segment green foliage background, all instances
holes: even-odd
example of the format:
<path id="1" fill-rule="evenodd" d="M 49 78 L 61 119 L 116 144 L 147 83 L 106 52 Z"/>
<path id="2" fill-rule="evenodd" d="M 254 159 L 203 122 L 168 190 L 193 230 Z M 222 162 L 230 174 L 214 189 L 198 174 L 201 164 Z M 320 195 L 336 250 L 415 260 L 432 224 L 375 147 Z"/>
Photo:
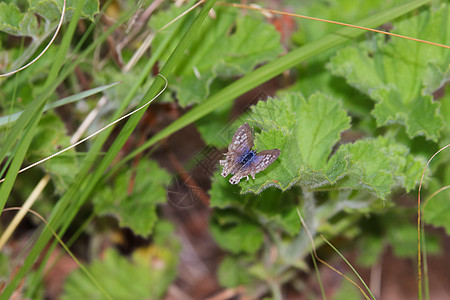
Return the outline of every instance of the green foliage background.
<path id="1" fill-rule="evenodd" d="M 361 265 L 374 265 L 388 244 L 399 257 L 414 257 L 417 233 L 411 220 L 417 187 L 427 160 L 435 151 L 450 142 L 450 51 L 444 48 L 320 22 L 295 19 L 297 29 L 290 40 L 282 43 L 280 34 L 270 20 L 255 12 L 215 5 L 215 1 L 208 1 L 164 30 L 159 30 L 194 3 L 188 3 L 180 7 L 167 3 L 152 15 L 144 30 L 155 35 L 149 57 L 145 56 L 128 72 L 121 70 L 114 60 L 104 56 L 99 64 L 96 55 L 114 32 L 128 21 L 138 8 L 130 2 L 120 2 L 124 9 L 107 31 L 102 29 L 98 2 L 94 0 L 68 0 L 63 35 L 37 63 L 14 76 L 0 79 L 1 141 L 2 177 L 7 178 L 0 186 L 0 208 L 23 202 L 43 174 L 51 174 L 51 191 L 44 192 L 35 208 L 62 237 L 71 227 L 80 225 L 75 237 L 87 230 L 85 220 L 99 222 L 112 217 L 135 234 L 153 241 L 147 249 L 136 249 L 127 259 L 111 248 L 106 251 L 102 260 L 95 259 L 84 271 L 78 269 L 66 281 L 63 299 L 106 298 L 161 299 L 175 278 L 180 244 L 174 236 L 174 226 L 162 218 L 159 209 L 167 203 L 167 189 L 174 175 L 147 157 L 136 166 L 130 163 L 131 159 L 189 124 L 195 124 L 205 144 L 224 149 L 235 129 L 246 121 L 253 127 L 256 150 L 280 148 L 281 156 L 255 178 L 232 187 L 216 170 L 208 193 L 212 210 L 209 229 L 217 245 L 228 253 L 218 268 L 218 279 L 223 288 L 245 285 L 250 296 L 262 282 L 276 300 L 284 283 L 294 279 L 298 271 L 310 271 L 305 259 L 309 254 L 309 246 L 297 214 L 299 208 L 314 238 L 323 233 L 329 239 L 344 238 L 360 251 Z M 77 100 L 72 119 L 81 122 L 92 105 L 84 99 L 83 86 L 74 74 L 75 68 L 90 75 L 91 95 L 102 90 L 112 103 L 93 127 L 101 127 L 154 97 L 166 83 L 161 77 L 152 76 L 156 63 L 169 82 L 168 91 L 155 101 L 170 102 L 188 111 L 125 156 L 117 156 L 145 113 L 141 110 L 114 131 L 108 129 L 81 148 L 67 152 L 18 177 L 19 168 L 71 144 L 65 125 L 71 123 L 50 109 Z M 449 9 L 447 1 L 392 1 L 387 7 L 385 1 L 283 2 L 287 6 L 302 14 L 374 27 L 388 24 L 394 33 L 450 45 Z M 28 1 L 0 2 L 0 43 L 4 59 L 2 72 L 22 65 L 42 49 L 59 21 L 63 1 Z M 17 273 L 12 277 L 13 268 L 5 263 L 0 270 L 5 285 L 0 299 L 8 299 L 26 277 L 24 296 L 31 298 L 42 296 L 42 274 L 49 254 L 32 274 L 32 267 L 52 236 L 49 228 L 44 226 Z M 232 100 L 289 69 L 293 83 L 280 85 L 275 96 L 262 99 L 236 118 Z M 449 203 L 444 195 L 440 195 L 424 205 L 424 219 L 427 224 L 444 227 L 448 235 Z M 449 183 L 448 154 L 444 152 L 433 163 L 425 178 L 427 186 L 433 191 Z M 427 240 L 428 253 L 440 252 L 439 239 L 430 236 Z M 79 19 L 91 25 L 80 39 L 76 30 Z M 398 194 L 410 193 L 410 205 L 398 205 Z M 128 62 L 137 49 L 131 46 L 120 54 Z M 73 99 L 61 99 L 57 87 L 72 95 Z M 23 38 L 20 45 L 10 44 L 11 36 Z M 277 258 L 268 261 L 272 247 L 277 249 Z M 207 14 L 214 5 L 216 17 Z M 2 253 L 0 261 L 8 261 L 8 255 Z M 128 189 L 131 181 L 135 182 L 132 194 Z M 121 85 L 105 86 L 120 79 Z"/>

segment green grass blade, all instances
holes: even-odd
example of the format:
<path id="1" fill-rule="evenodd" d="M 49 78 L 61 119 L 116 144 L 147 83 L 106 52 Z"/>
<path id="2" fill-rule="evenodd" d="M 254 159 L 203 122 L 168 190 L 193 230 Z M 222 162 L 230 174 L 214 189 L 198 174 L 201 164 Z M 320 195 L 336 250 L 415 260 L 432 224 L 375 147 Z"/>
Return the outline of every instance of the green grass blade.
<path id="1" fill-rule="evenodd" d="M 49 74 L 45 83 L 43 87 L 45 89 L 49 85 L 56 80 L 61 69 L 64 63 L 72 40 L 77 26 L 82 13 L 82 9 L 84 6 L 85 0 L 80 0 L 77 7 L 73 13 L 72 18 L 66 30 L 62 36 L 63 36 L 61 43 L 59 46 L 58 51 L 54 60 L 53 61 Z"/>
<path id="2" fill-rule="evenodd" d="M 322 235 L 321 234 L 322 239 L 341 257 L 347 264 L 352 270 L 363 284 L 366 289 L 369 293 L 371 295 L 372 299 L 376 300 L 376 299 L 364 281 L 359 274 L 353 267 L 339 251 Z"/>
<path id="3" fill-rule="evenodd" d="M 314 253 L 311 248 L 310 251 L 310 253 L 313 263 L 316 274 L 317 281 L 319 285 L 322 297 L 322 299 L 326 300 L 327 299 L 325 290 L 321 277 L 318 265 L 316 259 L 314 255 Z"/>
<path id="4" fill-rule="evenodd" d="M 120 83 L 121 82 L 118 82 L 102 86 L 87 90 L 71 96 L 55 101 L 45 105 L 43 110 L 44 112 L 51 109 L 63 106 L 67 104 L 75 102 L 83 99 L 112 87 Z M 0 117 L 0 128 L 9 124 L 17 120 L 23 112 L 23 111 L 6 116 Z"/>
<path id="5" fill-rule="evenodd" d="M 19 170 L 21 166 L 27 151 L 30 145 L 37 125 L 40 119 L 37 115 L 37 112 L 32 118 L 26 129 L 25 128 L 24 136 L 20 139 L 18 144 L 9 168 L 4 181 L 1 185 L 0 190 L 0 205 L 2 211 L 11 191 L 13 186 Z"/>

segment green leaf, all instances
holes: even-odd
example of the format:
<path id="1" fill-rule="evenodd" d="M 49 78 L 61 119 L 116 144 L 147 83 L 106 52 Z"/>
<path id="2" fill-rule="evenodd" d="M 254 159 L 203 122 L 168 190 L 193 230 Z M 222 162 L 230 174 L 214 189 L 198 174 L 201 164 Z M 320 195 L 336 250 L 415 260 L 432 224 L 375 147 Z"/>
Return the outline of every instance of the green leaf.
<path id="1" fill-rule="evenodd" d="M 381 89 L 377 91 L 374 91 L 373 95 L 376 100 L 379 101 L 372 112 L 377 121 L 377 126 L 382 126 L 393 122 L 397 122 L 406 126 L 406 131 L 410 138 L 420 135 L 422 135 L 436 142 L 439 137 L 439 132 L 443 126 L 443 121 L 441 116 L 439 113 L 439 102 L 433 102 L 432 95 L 418 96 L 406 104 L 403 100 L 404 98 L 398 91 Z"/>
<path id="2" fill-rule="evenodd" d="M 385 246 L 385 238 L 379 235 L 374 235 L 369 232 L 364 232 L 363 236 L 358 242 L 360 250 L 358 257 L 358 264 L 361 264 L 362 266 L 369 267 L 373 266 L 378 263 L 379 259 L 383 253 Z M 379 224 L 375 224 L 372 228 L 378 228 Z"/>
<path id="3" fill-rule="evenodd" d="M 10 265 L 9 265 L 12 260 L 12 258 L 4 252 L 0 252 L 0 277 L 3 278 L 7 278 L 10 274 L 11 270 L 10 269 Z"/>
<path id="4" fill-rule="evenodd" d="M 446 116 L 444 120 L 445 121 L 445 125 L 442 138 L 439 142 L 439 146 L 442 147 L 450 143 L 450 91 L 450 85 L 448 85 L 445 90 L 444 88 L 445 95 L 441 100 L 441 113 L 445 116 Z"/>
<path id="5" fill-rule="evenodd" d="M 236 212 L 216 211 L 214 217 L 215 222 L 211 223 L 211 234 L 219 245 L 223 248 L 235 254 L 243 252 L 252 254 L 259 250 L 263 242 L 263 233 L 260 227 L 243 216 L 239 216 Z"/>
<path id="6" fill-rule="evenodd" d="M 426 94 L 431 94 L 443 87 L 446 83 L 450 81 L 450 63 L 446 69 L 444 64 L 440 63 L 430 62 L 427 67 L 426 72 L 424 76 L 424 84 L 425 88 L 423 92 Z"/>
<path id="7" fill-rule="evenodd" d="M 136 169 L 120 173 L 115 180 L 113 187 L 105 187 L 94 200 L 94 204 L 99 214 L 103 215 L 110 214 L 114 215 L 119 221 L 120 227 L 129 227 L 134 233 L 145 237 L 151 233 L 158 218 L 156 211 L 157 205 L 166 202 L 166 188 L 168 185 L 171 177 L 167 172 L 162 169 L 154 162 L 143 160 Z M 127 192 L 132 180 L 135 174 L 133 193 L 131 195 Z"/>
<path id="8" fill-rule="evenodd" d="M 195 123 L 203 139 L 207 145 L 214 146 L 220 148 L 227 148 L 229 141 L 229 136 L 223 134 L 224 128 L 226 130 L 230 128 L 236 129 L 240 126 L 230 126 L 229 121 L 229 115 L 232 107 L 232 103 L 227 103 L 221 107 L 217 110 L 213 112 L 202 118 Z M 228 138 L 226 140 L 225 136 Z"/>
<path id="9" fill-rule="evenodd" d="M 28 0 L 29 6 L 29 11 L 40 14 L 43 17 L 47 19 L 51 22 L 58 22 L 61 16 L 64 0 Z M 94 15 L 99 12 L 99 0 L 84 0 L 84 4 L 82 10 L 82 17 L 87 18 L 94 22 Z M 68 0 L 66 3 L 66 15 L 64 19 L 65 21 L 69 21 L 73 14 L 75 8 L 81 4 L 82 0 Z"/>
<path id="10" fill-rule="evenodd" d="M 326 20 L 332 20 L 345 22 L 349 24 L 354 24 L 358 22 L 362 16 L 368 16 L 382 10 L 387 10 L 401 3 L 406 3 L 402 0 L 395 0 L 391 1 L 377 0 L 368 1 L 362 0 L 350 0 L 328 1 L 312 1 L 300 2 L 294 0 L 292 6 L 296 13 L 309 16 L 319 17 Z M 316 22 L 301 18 L 295 18 L 299 30 L 293 36 L 293 40 L 299 44 L 304 44 L 318 39 L 324 36 L 325 34 L 334 32 L 337 28 L 336 25 L 324 22 Z"/>
<path id="11" fill-rule="evenodd" d="M 417 256 L 417 224 L 407 219 L 408 214 L 403 210 L 392 212 L 382 217 L 381 221 L 385 223 L 387 233 L 386 235 L 387 239 L 393 250 L 394 254 L 398 257 L 406 257 L 413 258 Z M 441 250 L 440 242 L 438 237 L 436 234 L 426 233 L 426 239 L 421 241 L 426 243 L 426 247 L 427 255 L 438 254 Z M 416 209 L 411 211 L 415 213 Z"/>
<path id="12" fill-rule="evenodd" d="M 258 219 L 264 227 L 270 227 L 273 229 L 280 228 L 292 237 L 299 234 L 301 224 L 297 210 L 299 207 L 297 203 L 299 191 L 298 189 L 293 189 L 283 192 L 276 189 L 267 189 L 257 196 L 252 203 L 252 209 L 259 214 Z"/>
<path id="13" fill-rule="evenodd" d="M 0 30 L 13 35 L 19 35 L 22 29 L 22 25 L 21 24 L 25 14 L 22 14 L 17 6 L 13 3 L 6 4 L 3 1 L 0 5 Z M 37 26 L 37 21 L 36 24 Z"/>
<path id="14" fill-rule="evenodd" d="M 428 224 L 438 227 L 443 227 L 448 235 L 450 232 L 450 225 L 448 221 L 450 217 L 450 205 L 448 200 L 448 191 L 446 195 L 436 196 L 425 206 L 423 216 L 424 214 L 424 221 Z M 447 192 L 443 192 L 444 194 Z"/>
<path id="15" fill-rule="evenodd" d="M 156 232 L 155 241 L 163 240 L 163 244 L 157 243 L 146 248 L 142 248 L 135 251 L 130 259 L 124 257 L 115 250 L 109 249 L 104 253 L 104 258 L 100 261 L 94 261 L 87 269 L 105 291 L 115 299 L 160 299 L 166 291 L 168 286 L 176 278 L 176 268 L 178 261 L 178 253 L 180 249 L 179 243 L 173 238 L 174 232 L 174 228 L 171 224 L 165 223 L 160 223 L 155 231 Z M 64 286 L 64 294 L 61 299 L 69 300 L 72 299 L 110 299 L 105 296 L 98 287 L 79 270 L 70 274 Z M 161 230 L 158 227 L 166 227 Z M 166 236 L 160 236 L 163 232 Z"/>
<path id="16" fill-rule="evenodd" d="M 214 19 L 206 19 L 191 45 L 194 50 L 187 53 L 183 60 L 178 66 L 174 75 L 168 78 L 172 88 L 176 90 L 180 105 L 185 106 L 194 103 L 200 103 L 209 96 L 211 84 L 216 78 L 229 78 L 246 74 L 259 64 L 269 61 L 277 57 L 282 51 L 279 34 L 272 25 L 265 23 L 261 16 L 249 13 L 242 15 L 235 8 L 216 7 L 217 17 Z M 152 27 L 159 28 L 171 20 L 179 8 L 173 8 L 172 10 L 158 14 L 150 22 Z M 173 49 L 178 42 L 179 38 L 174 38 L 169 48 Z M 162 57 L 162 62 L 168 58 L 171 51 L 166 51 L 167 54 Z M 156 46 L 162 37 L 157 36 L 154 42 Z"/>
<path id="17" fill-rule="evenodd" d="M 373 107 L 371 99 L 367 96 L 351 86 L 342 84 L 342 79 L 334 76 L 326 68 L 326 63 L 328 63 L 328 55 L 326 59 L 314 60 L 297 66 L 298 78 L 295 83 L 284 90 L 286 92 L 301 92 L 306 98 L 317 92 L 321 92 L 337 99 L 342 99 L 345 108 L 352 112 L 352 116 L 357 116 L 365 120 Z"/>
<path id="18" fill-rule="evenodd" d="M 210 206 L 213 208 L 226 208 L 235 205 L 239 206 L 247 204 L 247 199 L 246 195 L 239 195 L 239 187 L 235 185 L 232 185 L 220 175 L 221 171 L 216 171 L 213 176 L 211 188 L 209 192 L 210 196 Z"/>
<path id="19" fill-rule="evenodd" d="M 265 102 L 261 101 L 253 107 L 250 122 L 265 131 L 255 134 L 255 146 L 258 151 L 277 148 L 281 150 L 281 156 L 263 172 L 257 174 L 256 179 L 240 183 L 243 193 L 250 192 L 257 193 L 270 186 L 276 186 L 284 191 L 294 185 L 317 187 L 330 184 L 346 174 L 347 170 L 348 156 L 344 153 L 338 153 L 338 157 L 329 159 L 333 146 L 340 138 L 340 133 L 350 127 L 350 119 L 342 108 L 340 102 L 319 93 L 311 96 L 308 101 L 299 94 L 285 94 L 281 99 L 270 99 Z"/>
<path id="20" fill-rule="evenodd" d="M 351 152 L 351 167 L 349 171 L 349 175 L 337 184 L 337 187 L 342 188 L 362 189 L 374 193 L 381 199 L 385 199 L 393 186 L 403 186 L 409 191 L 419 182 L 421 174 L 420 170 L 426 163 L 423 158 L 411 155 L 408 148 L 384 137 L 380 137 L 376 139 L 360 140 L 352 144 L 348 144 L 341 146 L 339 150 Z"/>
<path id="21" fill-rule="evenodd" d="M 21 12 L 18 6 L 12 2 L 8 4 L 4 3 L 0 3 L 0 31 L 3 31 L 9 34 L 20 36 L 31 36 L 36 39 L 40 36 L 46 36 L 52 32 L 52 28 L 56 28 L 61 16 L 63 5 L 63 0 L 27 0 L 27 6 L 24 12 Z M 94 16 L 99 10 L 99 4 L 98 0 L 84 0 L 84 4 L 82 12 L 82 17 L 89 18 L 92 22 Z M 75 9 L 81 2 L 81 0 L 68 0 L 66 4 L 66 8 L 64 20 L 66 22 L 70 21 Z M 44 26 L 40 26 L 35 14 L 38 14 L 50 23 Z"/>
<path id="22" fill-rule="evenodd" d="M 446 49 L 400 38 L 394 38 L 387 40 L 381 36 L 377 36 L 372 40 L 361 43 L 358 48 L 351 47 L 341 50 L 331 61 L 329 68 L 333 74 L 345 77 L 348 83 L 371 97 L 377 103 L 372 113 L 376 119 L 378 127 L 394 123 L 398 123 L 404 125 L 408 134 L 411 138 L 420 135 L 435 141 L 439 138 L 439 132 L 443 126 L 443 121 L 439 111 L 439 102 L 433 102 L 432 93 L 443 84 L 448 76 L 450 54 Z M 439 10 L 426 9 L 414 16 L 395 23 L 393 29 L 396 33 L 445 44 L 450 42 L 450 31 L 448 26 L 449 10 L 447 5 L 442 5 Z"/>
<path id="23" fill-rule="evenodd" d="M 30 146 L 31 150 L 27 159 L 32 162 L 34 162 L 51 155 L 70 145 L 70 139 L 66 134 L 65 125 L 58 116 L 53 113 L 46 113 L 41 119 L 35 135 Z M 74 181 L 76 172 L 79 167 L 77 158 L 75 155 L 75 150 L 71 149 L 63 154 L 59 155 L 40 165 L 40 167 L 44 169 L 46 173 L 50 173 L 53 182 L 56 188 L 57 193 L 60 194 L 64 192 Z"/>
<path id="24" fill-rule="evenodd" d="M 404 166 L 396 175 L 400 177 L 400 182 L 402 182 L 402 186 L 409 192 L 413 189 L 419 184 L 423 170 L 426 164 L 426 158 L 419 156 L 415 156 L 410 154 L 406 156 L 406 161 Z M 425 175 L 430 175 L 426 171 Z M 423 180 L 427 180 L 426 176 Z"/>
<path id="25" fill-rule="evenodd" d="M 362 295 L 358 288 L 357 288 L 347 280 L 343 278 L 342 277 L 341 284 L 337 290 L 334 295 L 327 299 L 334 300 L 360 300 L 362 297 Z M 344 275 L 353 280 L 353 281 L 357 281 L 355 278 L 355 274 L 351 273 L 348 273 Z"/>
<path id="26" fill-rule="evenodd" d="M 251 276 L 246 268 L 241 265 L 239 261 L 243 259 L 238 259 L 228 256 L 221 262 L 218 271 L 218 279 L 221 286 L 229 288 L 238 287 L 236 286 L 247 284 L 251 281 Z"/>
<path id="27" fill-rule="evenodd" d="M 243 195 L 239 194 L 239 187 L 232 185 L 221 176 L 219 171 L 214 174 L 212 186 L 209 192 L 210 196 L 210 206 L 213 208 L 220 208 L 239 207 L 241 211 L 245 211 L 250 215 L 257 213 L 259 222 L 266 226 L 270 226 L 274 228 L 280 229 L 292 236 L 298 234 L 300 227 L 300 222 L 297 211 L 298 203 L 298 190 L 294 188 L 284 192 L 277 189 L 267 189 L 258 195 L 248 194 Z"/>

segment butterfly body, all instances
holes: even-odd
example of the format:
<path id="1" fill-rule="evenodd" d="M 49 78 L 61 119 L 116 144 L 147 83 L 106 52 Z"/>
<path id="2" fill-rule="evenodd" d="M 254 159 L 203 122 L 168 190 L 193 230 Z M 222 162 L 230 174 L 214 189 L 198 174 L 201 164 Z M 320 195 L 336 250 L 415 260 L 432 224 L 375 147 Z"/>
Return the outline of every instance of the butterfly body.
<path id="1" fill-rule="evenodd" d="M 281 153 L 279 149 L 266 150 L 259 152 L 252 149 L 254 145 L 253 142 L 252 132 L 248 123 L 245 123 L 239 127 L 235 133 L 226 153 L 226 159 L 219 162 L 223 166 L 223 170 L 221 174 L 224 178 L 230 174 L 233 174 L 229 181 L 231 184 L 235 184 L 239 183 L 241 178 L 251 176 L 255 180 L 255 175 L 265 169 L 278 158 Z"/>
<path id="2" fill-rule="evenodd" d="M 250 150 L 243 154 L 242 159 L 238 162 L 243 166 L 249 163 L 253 160 L 256 155 L 256 151 L 252 150 Z"/>

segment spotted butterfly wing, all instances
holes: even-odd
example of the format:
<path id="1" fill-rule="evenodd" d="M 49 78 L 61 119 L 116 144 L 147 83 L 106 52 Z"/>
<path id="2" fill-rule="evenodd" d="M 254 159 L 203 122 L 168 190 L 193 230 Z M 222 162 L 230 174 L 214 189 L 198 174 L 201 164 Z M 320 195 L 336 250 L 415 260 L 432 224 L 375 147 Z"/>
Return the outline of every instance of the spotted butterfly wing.
<path id="1" fill-rule="evenodd" d="M 229 181 L 231 184 L 235 184 L 239 183 L 241 178 L 251 176 L 254 180 L 256 174 L 264 170 L 278 158 L 281 153 L 280 149 L 274 149 L 270 150 L 265 150 L 255 154 L 252 160 L 243 165 L 230 179 Z"/>
<path id="2" fill-rule="evenodd" d="M 243 153 L 252 149 L 254 144 L 252 135 L 252 131 L 248 123 L 245 123 L 239 127 L 236 131 L 233 137 L 232 141 L 227 149 L 231 152 L 237 152 L 242 154 Z"/>
<path id="3" fill-rule="evenodd" d="M 252 131 L 248 123 L 245 123 L 238 128 L 233 136 L 232 141 L 228 147 L 228 152 L 224 154 L 226 155 L 226 159 L 219 162 L 224 167 L 221 174 L 224 178 L 230 174 L 235 174 L 242 166 L 239 162 L 242 158 L 242 156 L 253 148 L 253 142 Z"/>

